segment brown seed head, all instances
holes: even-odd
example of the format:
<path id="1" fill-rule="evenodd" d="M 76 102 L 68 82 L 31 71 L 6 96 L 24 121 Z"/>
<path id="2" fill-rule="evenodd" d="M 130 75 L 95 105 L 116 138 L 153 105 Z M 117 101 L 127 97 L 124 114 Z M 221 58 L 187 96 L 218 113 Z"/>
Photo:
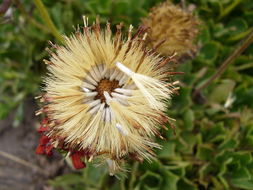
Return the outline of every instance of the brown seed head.
<path id="1" fill-rule="evenodd" d="M 152 8 L 148 16 L 148 17 L 142 19 L 142 24 L 150 28 L 148 31 L 147 39 L 147 43 L 151 48 L 155 48 L 157 51 L 163 55 L 172 55 L 175 51 L 179 56 L 186 52 L 190 50 L 194 49 L 194 43 L 198 30 L 197 26 L 199 25 L 197 18 L 190 12 L 185 11 L 178 6 L 176 6 L 169 2 L 164 2 Z"/>

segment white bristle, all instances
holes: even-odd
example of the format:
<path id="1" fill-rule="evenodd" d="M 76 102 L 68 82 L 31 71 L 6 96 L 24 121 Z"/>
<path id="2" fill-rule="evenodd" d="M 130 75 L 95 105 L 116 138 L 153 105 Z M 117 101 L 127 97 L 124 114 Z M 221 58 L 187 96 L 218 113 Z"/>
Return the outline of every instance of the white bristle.
<path id="1" fill-rule="evenodd" d="M 121 124 L 117 123 L 116 123 L 115 127 L 116 125 L 116 127 L 122 135 L 127 136 L 128 135 L 128 131 L 125 130 Z"/>
<path id="2" fill-rule="evenodd" d="M 106 109 L 104 109 L 102 110 L 102 114 L 101 118 L 105 121 L 106 111 Z"/>
<path id="3" fill-rule="evenodd" d="M 119 72 L 119 71 L 115 69 L 113 73 L 111 75 L 109 79 L 110 79 L 110 81 L 114 80 L 118 74 Z"/>
<path id="4" fill-rule="evenodd" d="M 101 106 L 101 104 L 97 104 L 97 105 L 91 108 L 88 112 L 91 114 L 93 114 L 97 112 Z"/>
<path id="5" fill-rule="evenodd" d="M 107 107 L 106 110 L 105 116 L 105 120 L 106 122 L 110 122 L 111 120 L 111 115 L 109 107 Z"/>
<path id="6" fill-rule="evenodd" d="M 99 81 L 100 79 L 101 81 L 102 76 L 101 78 L 101 74 L 100 71 L 99 71 L 97 66 L 93 67 L 93 69 Z"/>
<path id="7" fill-rule="evenodd" d="M 121 63 L 120 62 L 116 62 L 116 66 L 123 72 L 127 75 L 130 76 L 134 74 L 135 73 Z"/>
<path id="8" fill-rule="evenodd" d="M 94 97 L 92 96 L 88 97 L 85 97 L 85 99 L 83 101 L 84 104 L 90 104 L 93 100 L 94 102 Z"/>
<path id="9" fill-rule="evenodd" d="M 121 93 L 125 95 L 130 95 L 128 96 L 132 95 L 132 90 L 129 89 L 117 88 L 113 90 L 116 92 Z"/>
<path id="10" fill-rule="evenodd" d="M 119 81 L 121 78 L 122 80 L 122 78 L 124 75 L 124 73 L 120 72 L 118 72 L 118 74 L 115 78 L 115 80 Z"/>
<path id="11" fill-rule="evenodd" d="M 93 90 L 97 88 L 93 85 L 89 83 L 85 82 L 83 82 L 83 88 L 87 88 Z"/>
<path id="12" fill-rule="evenodd" d="M 127 100 L 117 97 L 114 97 L 115 100 L 121 104 L 125 106 L 129 106 L 129 102 L 128 104 Z"/>
<path id="13" fill-rule="evenodd" d="M 106 77 L 108 79 L 110 76 L 110 69 L 106 69 L 105 75 L 105 79 Z"/>
<path id="14" fill-rule="evenodd" d="M 99 84 L 90 76 L 88 75 L 84 78 L 87 79 L 91 84 L 95 85 Z"/>
<path id="15" fill-rule="evenodd" d="M 90 103 L 89 106 L 92 107 L 97 106 L 95 105 L 100 104 L 101 100 L 99 99 L 97 100 L 95 100 Z"/>
<path id="16" fill-rule="evenodd" d="M 83 91 L 87 93 L 87 92 L 91 92 L 90 91 L 88 88 L 82 87 Z"/>
<path id="17" fill-rule="evenodd" d="M 96 82 L 99 82 L 99 80 L 95 73 L 93 69 L 91 69 L 90 72 L 91 75 Z"/>
<path id="18" fill-rule="evenodd" d="M 119 80 L 119 84 L 120 86 L 124 84 L 127 80 L 129 77 L 127 75 L 123 75 L 123 77 Z"/>
<path id="19" fill-rule="evenodd" d="M 108 107 L 110 112 L 110 117 L 112 121 L 114 117 L 114 114 L 111 108 L 112 107 Z"/>
<path id="20" fill-rule="evenodd" d="M 98 66 L 98 71 L 99 69 L 100 74 L 102 74 L 104 70 L 104 65 L 102 64 Z"/>
<path id="21" fill-rule="evenodd" d="M 129 97 L 126 96 L 121 94 L 115 93 L 114 92 L 110 94 L 114 97 L 115 97 L 125 100 Z"/>
<path id="22" fill-rule="evenodd" d="M 123 88 L 126 89 L 132 89 L 132 90 L 136 89 L 136 85 L 135 84 L 131 84 L 129 85 L 124 85 Z"/>
<path id="23" fill-rule="evenodd" d="M 106 100 L 106 102 L 109 106 L 109 104 L 112 99 L 107 91 L 104 91 L 103 94 Z"/>
<path id="24" fill-rule="evenodd" d="M 101 71 L 101 76 L 104 78 L 106 78 L 106 74 L 108 70 L 106 67 L 104 67 L 102 73 Z"/>
<path id="25" fill-rule="evenodd" d="M 86 95 L 84 96 L 88 97 L 92 97 L 98 95 L 98 92 L 88 92 L 84 94 Z"/>

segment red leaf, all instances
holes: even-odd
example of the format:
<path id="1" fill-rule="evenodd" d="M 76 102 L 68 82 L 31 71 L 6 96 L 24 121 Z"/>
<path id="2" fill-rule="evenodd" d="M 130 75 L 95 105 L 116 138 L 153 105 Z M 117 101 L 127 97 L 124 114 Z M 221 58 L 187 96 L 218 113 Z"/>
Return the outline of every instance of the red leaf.
<path id="1" fill-rule="evenodd" d="M 52 153 L 53 145 L 46 145 L 45 149 L 45 153 L 49 156 L 50 156 L 54 153 Z"/>
<path id="2" fill-rule="evenodd" d="M 49 119 L 50 118 L 44 118 L 41 123 L 43 124 L 41 125 L 46 125 L 48 123 Z"/>
<path id="3" fill-rule="evenodd" d="M 44 154 L 45 150 L 45 147 L 42 145 L 38 145 L 36 149 L 36 154 Z"/>
<path id="4" fill-rule="evenodd" d="M 84 153 L 78 152 L 74 152 L 71 156 L 73 165 L 75 168 L 76 169 L 81 169 L 85 167 L 86 167 L 86 165 L 81 159 L 81 157 L 85 156 L 82 154 Z"/>
<path id="5" fill-rule="evenodd" d="M 39 141 L 39 144 L 42 145 L 46 145 L 50 140 L 50 138 L 44 135 L 42 135 Z"/>
<path id="6" fill-rule="evenodd" d="M 41 125 L 38 130 L 39 133 L 43 133 L 44 132 L 49 131 L 49 127 L 47 126 L 45 126 Z"/>

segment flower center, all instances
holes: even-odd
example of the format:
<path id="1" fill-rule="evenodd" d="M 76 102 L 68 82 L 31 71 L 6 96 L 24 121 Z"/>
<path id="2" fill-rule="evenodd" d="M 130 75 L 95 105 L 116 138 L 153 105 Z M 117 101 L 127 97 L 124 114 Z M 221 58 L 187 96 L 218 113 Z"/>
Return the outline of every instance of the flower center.
<path id="1" fill-rule="evenodd" d="M 116 88 L 120 88 L 123 86 L 121 85 L 120 87 L 119 82 L 118 80 L 113 80 L 111 81 L 105 78 L 101 80 L 100 80 L 97 85 L 95 90 L 93 91 L 98 93 L 95 97 L 95 99 L 100 99 L 103 104 L 106 100 L 105 96 L 104 95 L 105 90 L 107 92 L 111 95 L 111 94 Z"/>
<path id="2" fill-rule="evenodd" d="M 103 64 L 99 65 L 96 65 L 91 68 L 89 72 L 83 80 L 83 84 L 81 88 L 85 96 L 84 97 L 83 103 L 89 106 L 88 112 L 94 115 L 100 110 L 102 117 L 105 122 L 110 122 L 113 118 L 113 112 L 110 106 L 110 101 L 114 101 L 124 106 L 129 106 L 128 98 L 132 96 L 132 91 L 137 87 L 133 84 L 126 84 L 129 78 L 130 77 L 116 67 L 114 68 L 108 68 Z"/>

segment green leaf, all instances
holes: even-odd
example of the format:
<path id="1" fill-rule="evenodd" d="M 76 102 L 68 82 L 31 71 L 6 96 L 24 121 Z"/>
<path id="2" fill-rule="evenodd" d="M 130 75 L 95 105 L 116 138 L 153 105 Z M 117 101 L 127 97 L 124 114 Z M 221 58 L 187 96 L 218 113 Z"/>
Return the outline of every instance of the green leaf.
<path id="1" fill-rule="evenodd" d="M 251 174 L 248 170 L 247 168 L 243 167 L 244 168 L 240 168 L 238 169 L 233 171 L 232 176 L 231 175 L 232 180 L 250 180 L 251 178 Z"/>
<path id="2" fill-rule="evenodd" d="M 227 28 L 229 28 L 230 32 L 229 35 L 232 36 L 237 35 L 244 32 L 248 29 L 248 25 L 246 21 L 245 20 L 241 18 L 236 18 L 238 19 L 233 19 L 232 21 L 228 23 Z"/>
<path id="3" fill-rule="evenodd" d="M 172 107 L 174 107 L 179 110 L 182 111 L 182 110 L 187 108 L 191 103 L 191 99 L 190 96 L 191 92 L 191 88 L 190 88 L 184 87 L 186 88 L 181 88 L 180 90 L 180 94 L 172 99 L 175 100 L 171 103 L 173 103 Z"/>
<path id="4" fill-rule="evenodd" d="M 199 41 L 203 44 L 204 44 L 210 41 L 210 32 L 208 28 L 208 26 L 207 26 L 203 27 L 203 28 L 198 36 L 198 41 Z"/>
<path id="5" fill-rule="evenodd" d="M 195 184 L 189 180 L 185 178 L 181 179 L 180 180 L 178 183 L 178 190 L 197 190 L 197 188 Z"/>
<path id="6" fill-rule="evenodd" d="M 177 187 L 177 185 L 179 178 L 177 175 L 175 175 L 169 171 L 165 171 L 163 174 L 164 180 L 165 180 L 165 184 L 163 188 L 163 190 L 175 190 L 179 189 Z"/>
<path id="7" fill-rule="evenodd" d="M 209 100 L 212 102 L 220 103 L 226 101 L 226 100 L 228 97 L 230 93 L 232 93 L 233 90 L 235 86 L 235 82 L 231 80 L 227 79 L 225 80 L 223 80 L 222 83 L 214 88 L 209 96 Z"/>
<path id="8" fill-rule="evenodd" d="M 195 144 L 196 146 L 199 137 L 200 136 L 196 135 L 189 131 L 185 131 L 185 129 L 180 135 L 187 145 L 187 150 L 184 152 L 187 153 L 192 154 L 194 150 L 193 151 Z"/>
<path id="9" fill-rule="evenodd" d="M 241 152 L 237 152 L 234 156 L 234 159 L 238 160 L 244 165 L 250 164 L 253 160 L 252 158 L 252 154 L 249 152 L 243 151 L 239 151 Z"/>
<path id="10" fill-rule="evenodd" d="M 195 120 L 194 116 L 194 112 L 190 109 L 189 109 L 183 114 L 184 122 L 184 127 L 188 130 L 192 130 L 194 126 L 194 118 Z"/>
<path id="11" fill-rule="evenodd" d="M 62 176 L 60 176 L 56 178 L 53 180 L 49 180 L 49 184 L 55 187 L 64 187 L 66 189 L 70 189 L 70 185 L 74 185 L 76 184 L 83 183 L 83 180 L 81 176 L 77 174 L 71 173 L 70 174 L 66 174 Z"/>
<path id="12" fill-rule="evenodd" d="M 251 180 L 235 179 L 231 179 L 230 182 L 232 185 L 238 188 L 249 190 L 252 190 L 253 188 L 253 182 L 252 178 Z"/>
<path id="13" fill-rule="evenodd" d="M 217 15 L 221 14 L 221 13 L 223 9 L 223 7 L 221 1 L 217 0 L 211 0 L 213 1 L 209 1 L 209 3 L 210 7 L 213 12 L 213 14 Z"/>
<path id="14" fill-rule="evenodd" d="M 234 139 L 227 139 L 222 143 L 220 144 L 218 148 L 221 150 L 227 149 L 231 149 L 236 148 L 236 147 L 238 144 L 238 142 Z"/>
<path id="15" fill-rule="evenodd" d="M 218 142 L 222 140 L 226 137 L 226 131 L 224 127 L 224 124 L 222 123 L 217 123 L 217 124 L 209 128 L 207 128 L 204 124 L 202 127 L 203 132 L 202 132 L 205 139 L 205 141 L 216 142 Z"/>
<path id="16" fill-rule="evenodd" d="M 213 42 L 209 42 L 205 44 L 204 45 L 201 50 L 199 56 L 201 59 L 207 62 L 209 62 L 213 61 L 217 58 L 220 47 L 220 46 L 217 42 L 211 41 Z"/>
<path id="17" fill-rule="evenodd" d="M 148 190 L 158 190 L 162 187 L 160 187 L 162 183 L 163 179 L 161 176 L 156 173 L 155 173 L 148 171 L 145 173 L 140 178 L 141 182 L 143 187 L 143 189 Z"/>
<path id="18" fill-rule="evenodd" d="M 161 142 L 161 144 L 163 148 L 159 150 L 157 154 L 160 159 L 161 157 L 161 159 L 173 157 L 175 154 L 175 144 L 172 142 L 164 142 L 164 140 L 162 144 Z"/>
<path id="19" fill-rule="evenodd" d="M 196 157 L 201 160 L 211 160 L 213 159 L 213 155 L 214 151 L 210 145 L 205 144 L 205 145 L 203 144 L 201 145 L 199 145 L 198 148 L 197 152 Z"/>

